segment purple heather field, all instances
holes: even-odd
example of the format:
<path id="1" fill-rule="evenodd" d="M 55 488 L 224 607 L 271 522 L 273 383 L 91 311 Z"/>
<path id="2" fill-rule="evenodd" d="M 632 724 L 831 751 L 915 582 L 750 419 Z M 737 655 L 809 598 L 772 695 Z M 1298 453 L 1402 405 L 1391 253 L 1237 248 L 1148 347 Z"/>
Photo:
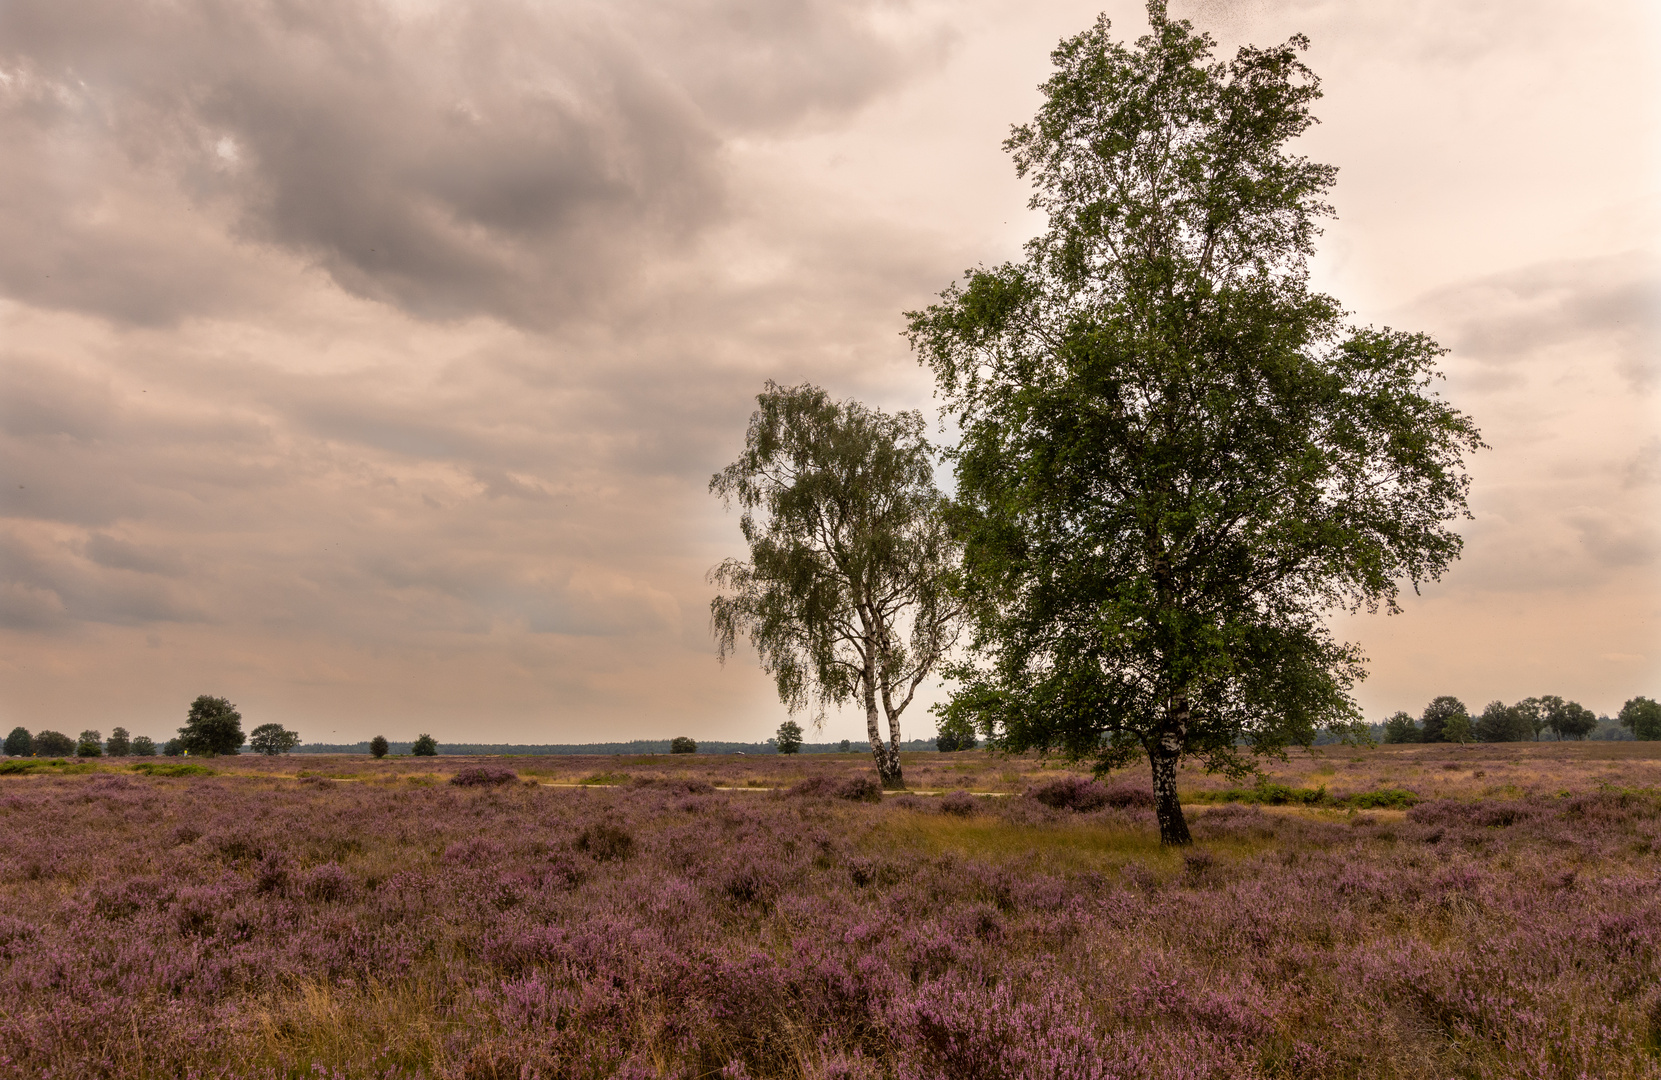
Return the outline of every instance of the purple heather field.
<path id="1" fill-rule="evenodd" d="M 907 756 L 911 785 L 950 794 L 877 796 L 858 757 L 562 759 L 233 758 L 207 762 L 211 775 L 142 775 L 118 760 L 0 775 L 0 1077 L 891 1078 L 906 1080 L 1307 1077 L 1661 1078 L 1661 743 L 1433 747 L 1332 748 L 1272 765 L 1270 779 L 1291 791 L 1325 790 L 1314 805 L 1257 805 L 1218 779 L 1185 773 L 1195 846 L 1162 851 L 1141 772 L 1095 784 L 1040 761 L 975 754 Z M 1355 796 L 1381 791 L 1407 808 L 1359 809 Z"/>

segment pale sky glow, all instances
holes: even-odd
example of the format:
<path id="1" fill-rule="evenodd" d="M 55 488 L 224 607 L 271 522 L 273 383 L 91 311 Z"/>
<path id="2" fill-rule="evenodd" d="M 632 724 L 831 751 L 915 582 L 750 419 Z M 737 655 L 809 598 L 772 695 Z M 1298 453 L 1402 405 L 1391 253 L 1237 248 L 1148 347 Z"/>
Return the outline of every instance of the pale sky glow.
<path id="1" fill-rule="evenodd" d="M 741 548 L 736 522 L 705 489 L 711 473 L 733 460 L 761 383 L 813 381 L 881 407 L 934 409 L 930 382 L 900 339 L 904 310 L 920 306 L 969 266 L 1012 258 L 1039 226 L 999 142 L 1034 111 L 1053 45 L 1089 25 L 1100 5 L 719 0 L 620 3 L 12 0 L 0 21 L 0 726 L 170 734 L 197 693 L 228 695 L 251 724 L 278 721 L 319 742 L 431 732 L 442 741 L 567 742 L 672 736 L 762 739 L 785 715 L 751 657 L 716 665 L 704 571 Z M 1464 559 L 1398 616 L 1338 617 L 1373 660 L 1359 697 L 1372 720 L 1452 692 L 1471 705 L 1557 692 L 1608 714 L 1637 693 L 1661 697 L 1661 278 L 1657 266 L 1657 23 L 1644 4 L 1417 0 L 1387 5 L 1173 2 L 1229 50 L 1305 32 L 1326 93 L 1304 151 L 1341 169 L 1315 275 L 1360 321 L 1426 331 L 1450 348 L 1443 391 L 1483 427 Z M 1146 27 L 1140 4 L 1107 6 L 1122 36 Z M 810 738 L 861 738 L 863 720 L 848 712 Z M 934 719 L 914 704 L 905 735 L 932 735 Z"/>

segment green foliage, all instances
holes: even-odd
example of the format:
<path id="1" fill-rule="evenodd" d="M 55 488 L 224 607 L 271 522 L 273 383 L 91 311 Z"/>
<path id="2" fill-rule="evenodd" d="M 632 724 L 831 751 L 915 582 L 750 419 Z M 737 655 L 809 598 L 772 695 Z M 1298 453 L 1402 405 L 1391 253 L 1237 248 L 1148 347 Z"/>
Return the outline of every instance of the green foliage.
<path id="1" fill-rule="evenodd" d="M 1624 704 L 1618 716 L 1620 725 L 1632 732 L 1635 739 L 1643 741 L 1652 741 L 1661 740 L 1661 704 L 1650 698 L 1640 696 L 1629 700 Z M 8 752 L 10 743 L 8 739 Z"/>
<path id="2" fill-rule="evenodd" d="M 163 748 L 163 755 L 170 757 L 176 757 L 184 754 L 184 747 L 180 739 L 176 738 L 172 738 L 167 741 Z"/>
<path id="3" fill-rule="evenodd" d="M 27 757 L 35 752 L 34 739 L 28 730 L 19 726 L 14 728 L 4 741 L 3 751 L 7 756 L 18 757 Z"/>
<path id="4" fill-rule="evenodd" d="M 802 727 L 794 721 L 786 719 L 779 727 L 774 739 L 775 746 L 780 754 L 799 754 L 803 739 Z"/>
<path id="5" fill-rule="evenodd" d="M 1384 742 L 1389 744 L 1419 743 L 1422 739 L 1422 732 L 1413 718 L 1405 711 L 1398 711 L 1384 722 Z"/>
<path id="6" fill-rule="evenodd" d="M 241 715 L 227 698 L 201 695 L 191 704 L 186 724 L 179 729 L 178 740 L 182 752 L 200 755 L 235 755 L 246 740 L 241 727 Z"/>
<path id="7" fill-rule="evenodd" d="M 1508 706 L 1497 700 L 1489 703 L 1481 715 L 1473 722 L 1472 730 L 1477 742 L 1502 742 L 1531 741 L 1535 736 L 1532 716 L 1522 704 Z"/>
<path id="8" fill-rule="evenodd" d="M 76 742 L 64 734 L 50 730 L 43 730 L 34 736 L 34 751 L 38 754 L 48 756 L 68 756 L 76 751 Z"/>
<path id="9" fill-rule="evenodd" d="M 215 775 L 215 770 L 205 766 L 183 762 L 146 762 L 136 762 L 129 767 L 135 772 L 150 776 L 171 777 L 183 777 Z"/>
<path id="10" fill-rule="evenodd" d="M 978 744 L 977 733 L 969 717 L 960 714 L 947 717 L 940 725 L 936 739 L 937 750 L 941 752 L 952 752 L 975 749 Z"/>
<path id="11" fill-rule="evenodd" d="M 1589 710 L 1577 703 L 1554 696 L 1547 696 L 1540 699 L 1544 706 L 1546 727 L 1561 739 L 1585 739 L 1597 726 L 1597 717 Z"/>
<path id="12" fill-rule="evenodd" d="M 113 729 L 104 747 L 106 755 L 114 757 L 126 757 L 132 753 L 132 744 L 129 732 L 123 727 L 118 726 Z"/>
<path id="13" fill-rule="evenodd" d="M 710 606 L 721 659 L 731 655 L 741 634 L 750 638 L 782 701 L 793 712 L 814 702 L 819 711 L 856 699 L 863 706 L 879 773 L 885 786 L 900 786 L 900 718 L 920 686 L 955 642 L 957 610 L 948 593 L 948 578 L 957 556 L 943 513 L 945 501 L 933 481 L 934 456 L 919 412 L 886 414 L 854 402 L 836 402 L 814 385 L 782 388 L 769 381 L 752 416 L 742 457 L 710 481 L 710 490 L 741 507 L 741 529 L 751 552 L 749 562 L 730 559 L 710 571 L 710 579 L 725 591 Z M 888 730 L 885 744 L 878 723 L 885 717 Z"/>
<path id="14" fill-rule="evenodd" d="M 252 731 L 249 741 L 250 748 L 256 752 L 272 756 L 289 753 L 299 742 L 301 737 L 296 733 L 285 729 L 280 724 L 270 723 L 258 726 Z"/>
<path id="15" fill-rule="evenodd" d="M 63 765 L 63 761 L 55 759 L 45 759 L 31 758 L 22 760 L 10 760 L 0 761 L 0 776 L 9 775 L 26 775 L 53 765 Z"/>
<path id="16" fill-rule="evenodd" d="M 384 758 L 389 751 L 389 744 L 387 739 L 383 736 L 377 735 L 370 740 L 369 751 L 374 758 L 379 759 Z"/>
<path id="17" fill-rule="evenodd" d="M 843 753 L 847 753 L 851 752 L 851 741 L 847 739 L 842 739 L 839 744 L 839 752 Z"/>
<path id="18" fill-rule="evenodd" d="M 966 596 L 974 617 L 973 662 L 950 671 L 963 685 L 945 713 L 968 715 L 1006 749 L 1049 748 L 1115 768 L 1146 752 L 1152 765 L 1163 839 L 1188 842 L 1174 783 L 1177 764 L 1190 755 L 1231 776 L 1249 773 L 1249 757 L 1312 742 L 1317 729 L 1351 732 L 1359 714 L 1348 690 L 1363 673 L 1360 650 L 1332 639 L 1324 616 L 1335 608 L 1396 609 L 1400 585 L 1437 579 L 1458 555 L 1462 540 L 1446 523 L 1467 513 L 1463 455 L 1482 445 L 1473 423 L 1430 391 L 1441 347 L 1425 335 L 1345 325 L 1340 302 L 1309 289 L 1307 263 L 1336 171 L 1288 151 L 1309 125 L 1319 82 L 1299 58 L 1305 38 L 1211 62 L 1212 41 L 1150 3 L 1151 32 L 1131 49 L 1111 39 L 1107 20 L 1058 46 L 1039 115 L 1005 142 L 1049 224 L 1018 263 L 974 271 L 926 311 L 910 313 L 909 336 L 963 432 L 956 458 Z"/>
<path id="19" fill-rule="evenodd" d="M 1462 720 L 1467 740 L 1470 733 L 1468 712 L 1463 702 L 1453 696 L 1443 695 L 1436 698 L 1428 704 L 1421 717 L 1422 741 L 1426 743 L 1460 741 L 1450 736 L 1446 728 L 1450 721 Z"/>
<path id="20" fill-rule="evenodd" d="M 84 758 L 103 756 L 102 735 L 99 731 L 89 729 L 82 732 L 77 741 L 75 752 L 76 756 Z"/>
<path id="21" fill-rule="evenodd" d="M 436 741 L 431 735 L 423 733 L 419 735 L 412 745 L 411 753 L 415 756 L 436 756 L 438 752 L 438 745 Z"/>
<path id="22" fill-rule="evenodd" d="M 689 737 L 682 736 L 671 739 L 670 752 L 674 754 L 695 754 L 697 750 L 697 742 Z"/>
<path id="23" fill-rule="evenodd" d="M 142 757 L 154 757 L 157 752 L 156 744 L 150 736 L 137 736 L 132 739 L 131 746 L 131 752 L 133 756 Z"/>
<path id="24" fill-rule="evenodd" d="M 1384 789 L 1338 797 L 1330 796 L 1325 787 L 1311 788 L 1296 788 L 1264 781 L 1248 788 L 1192 792 L 1186 796 L 1187 801 L 1204 804 L 1221 803 L 1243 803 L 1261 805 L 1282 805 L 1360 809 L 1407 809 L 1419 802 L 1421 797 L 1407 789 Z"/>

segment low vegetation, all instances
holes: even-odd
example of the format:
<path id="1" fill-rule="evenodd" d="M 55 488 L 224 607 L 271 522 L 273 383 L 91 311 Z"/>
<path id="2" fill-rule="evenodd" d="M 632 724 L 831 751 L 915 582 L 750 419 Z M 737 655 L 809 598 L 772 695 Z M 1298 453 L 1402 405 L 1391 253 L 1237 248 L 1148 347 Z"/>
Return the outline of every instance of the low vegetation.
<path id="1" fill-rule="evenodd" d="M 53 764 L 33 758 L 0 780 L 0 1077 L 803 1077 L 1045 1077 L 1655 1077 L 1661 1074 L 1661 761 L 1651 743 L 1545 745 L 1392 747 L 1290 759 L 1261 787 L 1237 789 L 1184 774 L 1195 845 L 1163 847 L 1145 785 L 979 755 L 992 777 L 1017 776 L 1019 796 L 881 794 L 874 775 L 826 758 L 749 760 L 666 755 L 605 787 L 527 785 L 519 762 L 350 759 L 325 765 L 354 782 L 294 777 L 277 757 L 219 759 L 215 776 L 183 762 Z M 1413 790 L 1410 809 L 1355 810 L 1358 794 Z M 963 753 L 908 760 L 908 776 L 947 778 Z M 1239 790 L 1271 796 L 1205 804 Z M 1326 798 L 1273 798 L 1275 786 Z M 485 773 L 492 782 L 432 783 Z"/>

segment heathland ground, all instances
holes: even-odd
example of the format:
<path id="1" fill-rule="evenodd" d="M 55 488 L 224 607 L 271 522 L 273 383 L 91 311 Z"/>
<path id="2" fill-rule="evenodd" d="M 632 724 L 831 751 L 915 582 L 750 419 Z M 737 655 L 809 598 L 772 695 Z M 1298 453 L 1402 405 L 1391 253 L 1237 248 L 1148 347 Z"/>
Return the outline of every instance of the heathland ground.
<path id="1" fill-rule="evenodd" d="M 1059 763 L 975 753 L 906 755 L 907 782 L 942 795 L 876 795 L 868 757 L 222 758 L 170 777 L 182 763 L 37 765 L 0 778 L 0 1077 L 941 1077 L 1661 1077 L 1661 743 L 1338 746 L 1265 764 L 1264 784 L 1234 784 L 1190 770 L 1181 783 L 1197 843 L 1187 850 L 1162 849 L 1139 770 L 1093 785 Z"/>

